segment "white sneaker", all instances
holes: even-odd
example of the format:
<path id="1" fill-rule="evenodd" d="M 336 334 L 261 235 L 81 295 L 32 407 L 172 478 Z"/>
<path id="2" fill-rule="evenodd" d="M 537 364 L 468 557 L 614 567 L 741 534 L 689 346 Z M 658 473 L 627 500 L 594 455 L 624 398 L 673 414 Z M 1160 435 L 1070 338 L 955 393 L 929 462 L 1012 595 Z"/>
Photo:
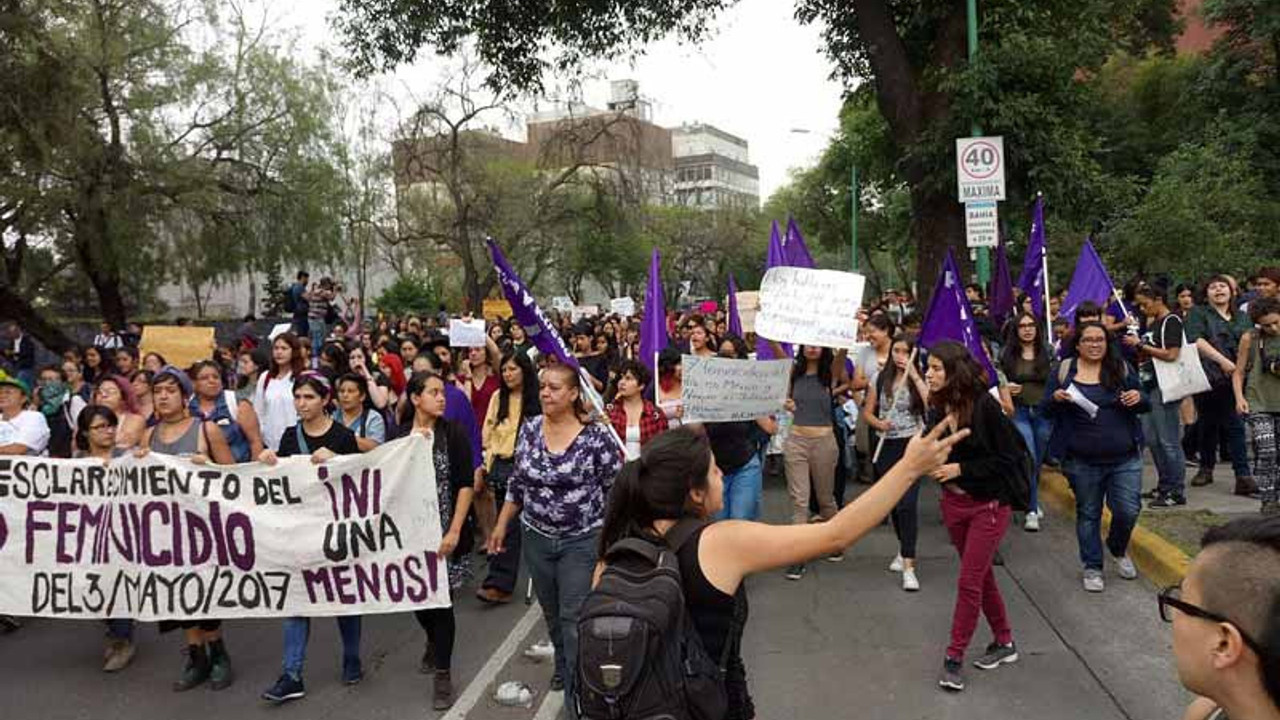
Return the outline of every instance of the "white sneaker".
<path id="1" fill-rule="evenodd" d="M 892 572 L 901 573 L 904 571 L 904 559 L 900 554 L 895 557 L 887 569 Z"/>
<path id="2" fill-rule="evenodd" d="M 902 575 L 902 584 L 904 591 L 913 592 L 919 591 L 921 585 L 913 568 L 904 568 Z"/>
<path id="3" fill-rule="evenodd" d="M 1038 512 L 1028 512 L 1025 518 L 1024 527 L 1025 532 L 1038 532 L 1040 529 L 1040 520 Z"/>
<path id="4" fill-rule="evenodd" d="M 1087 569 L 1084 571 L 1083 584 L 1084 588 L 1087 592 L 1096 593 L 1102 593 L 1105 589 L 1105 584 L 1102 572 L 1097 570 Z"/>
<path id="5" fill-rule="evenodd" d="M 1123 579 L 1128 580 L 1135 580 L 1138 576 L 1138 571 L 1135 565 L 1126 553 L 1126 555 L 1116 559 L 1118 575 Z"/>

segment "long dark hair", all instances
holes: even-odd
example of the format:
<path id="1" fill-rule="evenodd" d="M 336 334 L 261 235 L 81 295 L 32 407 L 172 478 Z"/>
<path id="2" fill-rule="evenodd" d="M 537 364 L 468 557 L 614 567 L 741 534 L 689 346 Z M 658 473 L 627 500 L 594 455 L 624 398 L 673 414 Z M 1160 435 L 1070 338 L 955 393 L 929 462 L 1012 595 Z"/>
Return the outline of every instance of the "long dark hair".
<path id="1" fill-rule="evenodd" d="M 1043 326 L 1034 314 L 1024 311 L 1019 311 L 1007 327 L 1004 340 L 1005 344 L 999 359 L 1002 368 L 1006 374 L 1012 377 L 1017 364 L 1022 359 L 1022 347 L 1018 332 L 1018 327 L 1024 318 L 1030 318 L 1035 328 L 1035 335 L 1032 342 L 1034 350 L 1034 366 L 1036 374 L 1047 376 L 1050 366 L 1050 361 L 1048 356 L 1046 339 L 1043 332 Z"/>
<path id="2" fill-rule="evenodd" d="M 291 349 L 290 372 L 295 377 L 307 369 L 303 357 L 302 343 L 298 336 L 292 332 L 283 332 L 271 341 L 271 348 L 278 342 L 285 342 Z M 278 368 L 273 355 L 268 352 L 268 367 L 267 374 L 269 378 L 279 377 Z"/>
<path id="3" fill-rule="evenodd" d="M 834 358 L 834 351 L 830 348 L 823 347 L 818 362 L 817 374 L 822 387 L 830 389 L 832 383 Z M 806 346 L 802 345 L 797 347 L 797 353 L 793 365 L 790 381 L 792 385 L 800 378 L 807 374 L 808 360 L 805 356 Z"/>
<path id="4" fill-rule="evenodd" d="M 943 341 L 930 348 L 930 358 L 936 358 L 945 369 L 946 381 L 942 387 L 930 393 L 929 405 L 943 413 L 953 413 L 956 417 L 958 428 L 971 426 L 974 405 L 987 393 L 987 382 L 986 373 L 965 346 L 953 341 Z"/>
<path id="5" fill-rule="evenodd" d="M 905 333 L 900 333 L 891 340 L 890 349 L 890 357 L 884 368 L 878 375 L 876 390 L 878 396 L 884 396 L 890 392 L 896 383 L 899 371 L 897 365 L 893 362 L 892 355 L 894 346 L 900 343 L 905 345 L 909 355 L 916 349 L 916 343 L 915 338 Z M 925 403 L 915 383 L 908 380 L 906 384 L 909 392 L 911 413 L 918 417 L 922 417 L 925 410 Z"/>
<path id="6" fill-rule="evenodd" d="M 657 520 L 673 520 L 696 515 L 696 509 L 690 505 L 689 494 L 692 489 L 706 489 L 712 458 L 709 442 L 701 426 L 692 425 L 678 428 L 659 435 L 645 445 L 639 458 L 624 465 L 611 489 L 600 541 L 600 557 L 617 541 L 630 537 L 659 540 L 653 525 Z"/>
<path id="7" fill-rule="evenodd" d="M 512 362 L 521 370 L 522 376 L 521 399 L 521 418 L 533 417 L 541 413 L 537 372 L 527 352 L 509 350 L 502 357 L 498 366 L 500 385 L 498 399 L 497 420 L 499 424 L 509 419 L 511 390 L 507 387 L 506 382 L 501 380 L 501 370 L 507 363 Z"/>
<path id="8" fill-rule="evenodd" d="M 1109 334 L 1102 323 L 1090 321 L 1082 324 L 1076 329 L 1077 346 L 1085 330 L 1092 328 L 1098 328 L 1103 334 L 1104 338 L 1105 352 L 1101 361 L 1100 380 L 1101 385 L 1109 390 L 1119 390 L 1123 385 L 1124 379 L 1127 374 L 1127 365 L 1116 343 L 1112 342 Z M 1077 350 L 1077 367 L 1079 355 Z"/>
<path id="9" fill-rule="evenodd" d="M 89 429 L 92 424 L 94 418 L 100 417 L 113 427 L 118 427 L 119 420 L 116 414 L 105 406 L 93 404 L 83 408 L 77 419 L 76 447 L 82 452 L 88 452 Z"/>

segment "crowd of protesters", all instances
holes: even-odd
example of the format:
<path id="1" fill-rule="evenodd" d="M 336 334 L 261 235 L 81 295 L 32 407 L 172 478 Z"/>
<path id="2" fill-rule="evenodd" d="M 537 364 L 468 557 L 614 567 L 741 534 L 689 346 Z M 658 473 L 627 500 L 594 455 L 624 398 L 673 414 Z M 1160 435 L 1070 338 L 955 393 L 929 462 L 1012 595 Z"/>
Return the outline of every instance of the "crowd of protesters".
<path id="1" fill-rule="evenodd" d="M 318 463 L 416 432 L 432 438 L 449 580 L 454 591 L 473 581 L 484 604 L 511 602 L 522 565 L 531 577 L 555 648 L 554 688 L 574 689 L 578 609 L 591 587 L 603 539 L 635 530 L 632 513 L 670 512 L 641 482 L 698 495 L 706 518 L 758 522 L 765 469 L 781 467 L 790 499 L 793 547 L 741 561 L 751 532 L 717 531 L 702 538 L 733 568 L 731 583 L 701 581 L 714 615 L 746 602 L 739 581 L 751 572 L 786 566 L 786 578 L 802 580 L 807 559 L 841 560 L 846 547 L 888 514 L 900 549 L 890 564 L 908 593 L 921 590 L 917 557 L 919 477 L 941 480 L 943 521 L 962 563 L 941 686 L 963 690 L 962 660 L 982 615 L 994 636 L 976 666 L 989 670 L 1019 659 L 992 566 L 1018 500 L 1007 482 L 1026 451 L 1033 469 L 1022 526 L 1031 533 L 1041 528 L 1036 478 L 1043 463 L 1062 466 L 1076 495 L 1079 549 L 1085 591 L 1104 591 L 1104 543 L 1122 579 L 1138 575 L 1126 549 L 1142 506 L 1142 448 L 1149 448 L 1158 474 L 1147 508 L 1185 506 L 1188 489 L 1213 483 L 1217 459 L 1231 462 L 1237 494 L 1259 498 L 1263 515 L 1280 512 L 1277 441 L 1280 423 L 1280 268 L 1262 268 L 1241 289 L 1231 277 L 1216 276 L 1197 289 L 1136 280 L 1112 307 L 1083 303 L 1072 318 L 1055 317 L 1063 297 L 1051 297 L 1047 319 L 1022 301 L 1010 318 L 991 318 L 979 286 L 968 290 L 997 378 L 988 378 L 978 359 L 958 343 L 916 348 L 921 319 L 908 295 L 890 291 L 861 315 L 861 351 L 767 345 L 773 357 L 795 357 L 785 412 L 748 421 L 682 428 L 682 354 L 745 360 L 754 357 L 758 338 L 731 334 L 723 308 L 669 313 L 671 343 L 652 364 L 639 354 L 640 318 L 550 316 L 585 372 L 581 376 L 535 350 L 524 327 L 507 320 L 489 320 L 485 347 L 453 348 L 447 333 L 450 313 L 363 318 L 358 306 L 339 311 L 342 288 L 327 278 L 313 285 L 304 271 L 287 294 L 291 329 L 263 338 L 246 325 L 236 343 L 185 369 L 152 352 L 138 352 L 139 327 L 118 334 L 105 324 L 90 346 L 66 350 L 59 362 L 37 367 L 32 340 L 13 324 L 3 347 L 7 373 L 0 377 L 0 453 L 109 459 L 131 451 L 186 455 L 217 464 L 306 454 Z M 184 630 L 186 653 L 174 690 L 229 686 L 235 679 L 220 622 L 193 619 L 160 627 Z M 420 670 L 434 676 L 434 707 L 448 709 L 454 697 L 450 662 L 457 632 L 454 612 L 449 608 L 415 614 L 427 637 Z M 1176 361 L 1180 352 L 1198 352 L 1212 389 L 1181 402 L 1163 402 L 1152 363 Z M 285 620 L 283 674 L 262 696 L 275 703 L 302 698 L 308 619 Z M 110 621 L 104 671 L 122 670 L 134 655 L 133 622 Z M 360 618 L 339 618 L 345 683 L 361 681 Z M 716 491 L 710 500 L 704 479 L 661 476 L 662 461 L 686 469 L 715 467 Z M 847 504 L 850 482 L 893 485 Z M 749 693 L 742 688 L 733 717 L 751 717 Z M 736 639 L 700 626 L 716 648 Z M 1108 537 L 1100 538 L 1103 504 L 1113 512 Z M 627 497 L 620 497 L 614 482 L 627 461 L 626 481 Z M 473 556 L 487 553 L 487 566 L 473 579 Z M 1197 474 L 1186 483 L 1186 463 L 1196 462 Z M 604 400 L 598 412 L 587 401 L 598 393 Z M 805 535 L 814 523 L 830 530 Z"/>

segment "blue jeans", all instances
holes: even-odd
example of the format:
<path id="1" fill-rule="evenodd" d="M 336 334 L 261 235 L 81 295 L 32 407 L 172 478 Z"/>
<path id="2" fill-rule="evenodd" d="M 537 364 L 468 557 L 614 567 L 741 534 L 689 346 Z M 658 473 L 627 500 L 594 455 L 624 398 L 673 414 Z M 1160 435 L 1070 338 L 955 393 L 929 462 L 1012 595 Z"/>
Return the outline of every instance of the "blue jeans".
<path id="1" fill-rule="evenodd" d="M 1106 543 L 1108 549 L 1115 558 L 1124 557 L 1141 509 L 1141 484 L 1142 462 L 1140 453 L 1136 452 L 1128 459 L 1115 463 L 1095 464 L 1070 456 L 1063 466 L 1076 498 L 1078 542 L 1081 562 L 1086 569 L 1103 570 L 1103 552 L 1101 536 L 1101 519 L 1104 500 L 1113 515 Z"/>
<path id="2" fill-rule="evenodd" d="M 759 520 L 762 489 L 762 467 L 759 455 L 754 455 L 748 463 L 734 472 L 724 474 L 723 507 L 715 519 Z"/>
<path id="3" fill-rule="evenodd" d="M 311 356 L 313 363 L 318 363 L 320 352 L 323 347 L 327 332 L 326 323 L 322 320 L 309 320 L 309 334 L 312 352 Z"/>
<path id="4" fill-rule="evenodd" d="M 555 671 L 564 681 L 566 698 L 572 698 L 576 679 L 576 666 L 578 647 L 578 619 L 583 602 L 590 591 L 595 568 L 600 531 L 596 530 L 579 536 L 552 538 L 521 524 L 523 560 L 532 579 L 536 595 L 543 612 L 549 635 L 555 649 Z M 571 718 L 575 716 L 572 702 L 566 702 L 565 707 Z"/>
<path id="5" fill-rule="evenodd" d="M 291 617 L 284 620 L 284 647 L 283 672 L 296 680 L 301 680 L 309 634 L 311 618 L 305 617 Z M 361 631 L 361 616 L 340 616 L 336 618 L 343 645 L 343 669 L 358 666 L 360 662 L 359 650 Z"/>
<path id="6" fill-rule="evenodd" d="M 1151 453 L 1158 475 L 1158 491 L 1162 496 L 1184 497 L 1186 472 L 1185 457 L 1181 441 L 1182 427 L 1179 409 L 1181 400 L 1165 404 L 1159 386 L 1148 391 L 1152 409 L 1147 413 L 1140 415 L 1144 436 Z"/>
<path id="7" fill-rule="evenodd" d="M 1038 511 L 1038 484 L 1041 468 L 1044 462 L 1052 429 L 1052 424 L 1039 407 L 1017 405 L 1013 422 L 1023 438 L 1025 444 L 1032 455 L 1035 468 L 1031 476 L 1030 491 L 1030 511 Z"/>

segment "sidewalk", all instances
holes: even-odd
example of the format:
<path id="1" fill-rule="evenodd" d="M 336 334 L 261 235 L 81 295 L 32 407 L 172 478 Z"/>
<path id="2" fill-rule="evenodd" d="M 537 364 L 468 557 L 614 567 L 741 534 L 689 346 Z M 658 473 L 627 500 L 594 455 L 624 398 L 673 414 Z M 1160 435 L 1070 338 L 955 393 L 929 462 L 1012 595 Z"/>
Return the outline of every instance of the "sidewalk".
<path id="1" fill-rule="evenodd" d="M 1188 505 L 1177 509 L 1148 509 L 1145 501 L 1131 544 L 1131 556 L 1145 576 L 1158 585 L 1167 585 L 1179 582 L 1184 575 L 1191 556 L 1198 550 L 1200 538 L 1208 528 L 1237 518 L 1257 514 L 1260 508 L 1258 500 L 1234 496 L 1234 477 L 1229 464 L 1220 463 L 1215 470 L 1215 483 L 1205 487 L 1186 487 Z M 1040 500 L 1052 510 L 1074 517 L 1076 500 L 1065 478 L 1059 471 L 1047 467 L 1042 471 Z M 1143 491 L 1153 489 L 1157 483 L 1156 474 L 1148 453 L 1144 453 Z M 1188 483 L 1195 473 L 1195 468 L 1187 468 Z M 1104 525 L 1109 523 L 1109 512 L 1104 510 Z"/>

